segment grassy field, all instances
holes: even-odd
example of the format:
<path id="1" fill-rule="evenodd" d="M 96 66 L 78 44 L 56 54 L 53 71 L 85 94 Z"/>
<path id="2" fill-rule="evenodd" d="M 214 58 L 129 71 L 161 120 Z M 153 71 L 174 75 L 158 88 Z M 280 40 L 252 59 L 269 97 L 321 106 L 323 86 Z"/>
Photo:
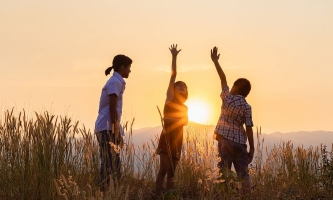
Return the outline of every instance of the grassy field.
<path id="1" fill-rule="evenodd" d="M 122 177 L 119 182 L 112 184 L 108 192 L 103 194 L 99 192 L 98 180 L 99 172 L 99 155 L 98 146 L 94 134 L 83 125 L 67 116 L 54 116 L 46 111 L 42 113 L 27 114 L 24 110 L 17 112 L 12 109 L 1 112 L 0 123 L 0 199 L 152 199 L 154 194 L 154 187 L 155 177 L 159 168 L 159 157 L 154 154 L 158 138 L 148 143 L 135 147 L 132 141 L 132 127 L 134 120 L 126 124 L 127 133 L 125 147 L 120 150 L 122 159 Z M 189 125 L 184 136 L 184 146 L 181 160 L 176 172 L 176 189 L 165 193 L 163 199 L 333 199 L 333 152 L 327 152 L 325 146 L 318 146 L 305 149 L 301 146 L 294 147 L 291 142 L 277 144 L 270 150 L 266 149 L 259 128 L 257 132 L 258 143 L 254 160 L 251 165 L 250 172 L 252 184 L 252 190 L 250 196 L 241 196 L 241 182 L 233 171 L 221 173 L 217 167 L 218 161 L 216 143 L 208 137 L 208 133 L 204 131 L 198 131 Z"/>

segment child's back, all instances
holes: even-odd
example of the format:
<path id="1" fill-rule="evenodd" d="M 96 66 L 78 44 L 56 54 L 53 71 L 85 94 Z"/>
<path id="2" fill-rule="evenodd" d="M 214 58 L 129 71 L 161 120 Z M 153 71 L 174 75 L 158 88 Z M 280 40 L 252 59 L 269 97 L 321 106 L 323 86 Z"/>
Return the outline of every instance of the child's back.
<path id="1" fill-rule="evenodd" d="M 211 51 L 211 58 L 215 66 L 221 81 L 222 92 L 220 96 L 222 100 L 222 105 L 221 114 L 215 130 L 215 136 L 218 142 L 218 149 L 221 160 L 218 164 L 221 169 L 231 169 L 231 165 L 233 164 L 237 173 L 243 180 L 243 193 L 250 193 L 250 181 L 248 171 L 248 164 L 252 162 L 254 151 L 252 112 L 251 107 L 245 100 L 251 89 L 251 84 L 247 79 L 241 78 L 235 81 L 233 86 L 230 91 L 228 86 L 226 77 L 218 61 L 220 54 L 217 54 L 217 49 L 215 46 Z M 249 141 L 250 150 L 248 153 L 246 144 L 247 138 Z M 246 127 L 246 131 L 244 128 L 244 123 Z"/>
<path id="2" fill-rule="evenodd" d="M 248 127 L 253 127 L 251 107 L 247 102 L 243 96 L 238 94 L 236 95 L 230 94 L 228 85 L 227 87 L 223 88 L 221 95 L 222 101 L 222 105 L 221 114 L 216 127 L 215 132 L 227 139 L 242 144 L 246 144 L 247 136 L 243 126 L 244 124 Z"/>

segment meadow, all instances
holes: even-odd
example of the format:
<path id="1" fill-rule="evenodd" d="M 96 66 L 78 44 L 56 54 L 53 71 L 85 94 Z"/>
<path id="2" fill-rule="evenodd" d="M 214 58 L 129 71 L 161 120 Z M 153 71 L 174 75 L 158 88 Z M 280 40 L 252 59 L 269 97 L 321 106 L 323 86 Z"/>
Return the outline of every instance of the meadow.
<path id="1" fill-rule="evenodd" d="M 134 119 L 124 124 L 126 134 L 124 147 L 120 150 L 122 161 L 122 176 L 120 180 L 111 185 L 107 192 L 101 193 L 98 186 L 99 166 L 99 148 L 94 134 L 83 125 L 67 116 L 57 116 L 46 111 L 32 114 L 22 110 L 9 109 L 2 112 L 0 119 L 0 199 L 87 199 L 91 200 L 104 199 L 154 199 L 155 177 L 159 168 L 159 158 L 155 153 L 158 137 L 139 146 L 133 145 L 132 136 Z M 257 127 L 256 134 L 257 144 L 255 158 L 250 167 L 250 173 L 252 184 L 251 194 L 247 196 L 241 196 L 241 181 L 232 170 L 221 172 L 217 167 L 218 160 L 216 142 L 210 138 L 206 130 L 199 130 L 189 125 L 184 136 L 184 145 L 181 159 L 176 172 L 176 189 L 172 191 L 166 191 L 162 199 L 323 199 L 333 199 L 333 151 L 327 152 L 327 147 L 323 145 L 306 148 L 302 146 L 295 146 L 290 142 L 281 142 L 268 149 L 261 134 L 261 130 Z"/>

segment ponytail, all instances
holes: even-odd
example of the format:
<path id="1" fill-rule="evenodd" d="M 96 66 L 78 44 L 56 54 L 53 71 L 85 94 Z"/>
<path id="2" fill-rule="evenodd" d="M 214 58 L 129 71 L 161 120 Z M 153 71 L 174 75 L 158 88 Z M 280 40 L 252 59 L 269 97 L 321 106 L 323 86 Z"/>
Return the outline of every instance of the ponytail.
<path id="1" fill-rule="evenodd" d="M 118 72 L 118 70 L 122 67 L 120 66 L 124 66 L 126 67 L 131 64 L 132 64 L 132 60 L 128 57 L 124 55 L 118 54 L 120 55 L 116 55 L 113 60 L 112 65 L 113 66 L 109 67 L 105 70 L 105 74 L 106 76 L 110 73 L 112 69 L 117 72 Z"/>
<path id="2" fill-rule="evenodd" d="M 105 74 L 106 76 L 110 74 L 110 73 L 113 68 L 113 65 L 112 67 L 108 67 L 105 71 Z"/>

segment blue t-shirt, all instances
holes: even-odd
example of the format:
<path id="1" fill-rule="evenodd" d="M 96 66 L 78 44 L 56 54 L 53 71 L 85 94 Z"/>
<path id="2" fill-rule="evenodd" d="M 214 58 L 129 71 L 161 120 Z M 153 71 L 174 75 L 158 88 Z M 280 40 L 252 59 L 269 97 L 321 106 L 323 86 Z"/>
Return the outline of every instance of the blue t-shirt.
<path id="1" fill-rule="evenodd" d="M 95 133 L 105 130 L 112 130 L 111 128 L 111 124 L 109 108 L 109 95 L 114 94 L 118 96 L 117 106 L 118 122 L 120 122 L 122 113 L 123 95 L 125 88 L 126 83 L 123 78 L 119 73 L 115 72 L 114 71 L 113 76 L 110 77 L 110 78 L 106 83 L 102 90 L 100 99 L 98 115 L 97 119 L 95 123 Z M 120 126 L 120 130 L 123 136 L 123 132 Z"/>

